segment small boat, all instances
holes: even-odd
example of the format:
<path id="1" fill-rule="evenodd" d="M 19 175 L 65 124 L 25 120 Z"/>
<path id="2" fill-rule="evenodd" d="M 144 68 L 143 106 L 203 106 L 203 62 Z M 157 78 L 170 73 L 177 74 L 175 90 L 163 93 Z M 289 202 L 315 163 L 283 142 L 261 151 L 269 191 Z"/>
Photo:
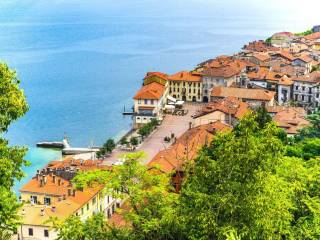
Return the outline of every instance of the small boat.
<path id="1" fill-rule="evenodd" d="M 60 149 L 69 148 L 70 146 L 68 141 L 67 138 L 64 138 L 63 141 L 59 142 L 39 142 L 35 145 L 38 147 L 43 148 L 53 148 Z"/>
<path id="2" fill-rule="evenodd" d="M 98 152 L 99 150 L 99 148 L 73 148 L 69 147 L 67 148 L 63 148 L 62 150 L 62 154 L 65 155 L 73 155 L 85 153 L 89 153 Z"/>
<path id="3" fill-rule="evenodd" d="M 64 147 L 64 146 L 63 142 L 39 142 L 35 145 L 38 147 L 43 148 L 54 148 L 63 149 Z"/>

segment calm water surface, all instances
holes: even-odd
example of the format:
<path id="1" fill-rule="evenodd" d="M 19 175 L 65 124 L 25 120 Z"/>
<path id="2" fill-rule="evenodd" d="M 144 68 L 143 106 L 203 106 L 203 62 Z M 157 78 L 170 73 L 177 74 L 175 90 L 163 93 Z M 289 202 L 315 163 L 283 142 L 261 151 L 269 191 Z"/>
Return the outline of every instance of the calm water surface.
<path id="1" fill-rule="evenodd" d="M 38 0 L 21 2 L 12 0 L 0 3 L 0 58 L 17 70 L 30 106 L 30 111 L 10 128 L 7 136 L 12 144 L 26 145 L 30 148 L 26 157 L 33 165 L 25 169 L 27 176 L 22 182 L 17 183 L 16 190 L 32 176 L 35 171 L 51 160 L 60 158 L 60 152 L 34 148 L 37 141 L 61 140 L 64 134 L 68 135 L 73 146 L 87 146 L 91 144 L 99 145 L 108 137 L 119 137 L 130 128 L 131 119 L 122 117 L 121 112 L 124 106 L 131 107 L 133 94 L 140 86 L 144 74 L 148 71 L 161 71 L 172 73 L 176 71 L 192 69 L 197 63 L 222 54 L 231 54 L 240 49 L 246 42 L 256 39 L 264 39 L 272 33 L 281 30 L 301 31 L 316 23 L 311 20 L 293 21 L 290 15 L 277 14 L 269 10 L 250 14 L 245 6 L 228 4 L 218 1 L 201 1 L 203 5 L 197 5 L 195 1 L 185 4 L 181 2 L 161 1 L 161 6 L 158 1 L 121 1 L 117 4 L 107 1 L 93 0 L 90 4 L 83 0 L 61 1 L 42 1 Z"/>

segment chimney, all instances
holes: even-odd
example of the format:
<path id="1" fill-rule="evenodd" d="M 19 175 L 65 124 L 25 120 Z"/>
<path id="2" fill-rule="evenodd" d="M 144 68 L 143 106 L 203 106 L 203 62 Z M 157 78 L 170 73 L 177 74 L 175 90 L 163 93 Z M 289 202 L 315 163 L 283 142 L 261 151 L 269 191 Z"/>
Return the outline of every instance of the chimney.
<path id="1" fill-rule="evenodd" d="M 55 185 L 56 180 L 56 176 L 54 175 L 52 175 L 52 181 Z"/>
<path id="2" fill-rule="evenodd" d="M 43 207 L 40 211 L 40 216 L 44 216 L 44 209 Z"/>
<path id="3" fill-rule="evenodd" d="M 51 210 L 52 212 L 56 212 L 56 207 L 54 206 L 52 206 Z"/>
<path id="4" fill-rule="evenodd" d="M 58 179 L 58 186 L 61 186 L 61 179 Z"/>
<path id="5" fill-rule="evenodd" d="M 42 179 L 40 179 L 40 187 L 43 187 L 44 185 L 44 180 Z"/>

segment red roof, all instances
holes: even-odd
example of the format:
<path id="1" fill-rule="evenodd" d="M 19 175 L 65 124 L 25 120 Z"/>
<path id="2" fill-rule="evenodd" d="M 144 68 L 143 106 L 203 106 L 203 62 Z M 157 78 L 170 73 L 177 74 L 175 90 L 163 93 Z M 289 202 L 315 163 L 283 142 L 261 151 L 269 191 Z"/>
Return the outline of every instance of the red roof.
<path id="1" fill-rule="evenodd" d="M 159 100 L 163 95 L 165 90 L 165 86 L 157 82 L 153 82 L 149 84 L 144 86 L 139 90 L 133 98 L 136 100 L 141 99 L 148 99 Z"/>
<path id="2" fill-rule="evenodd" d="M 275 92 L 265 90 L 257 89 L 236 88 L 230 87 L 216 87 L 211 91 L 211 96 L 216 97 L 224 97 L 222 98 L 231 97 L 236 97 L 242 99 L 260 100 L 265 101 L 269 101 L 273 99 L 275 95 Z"/>

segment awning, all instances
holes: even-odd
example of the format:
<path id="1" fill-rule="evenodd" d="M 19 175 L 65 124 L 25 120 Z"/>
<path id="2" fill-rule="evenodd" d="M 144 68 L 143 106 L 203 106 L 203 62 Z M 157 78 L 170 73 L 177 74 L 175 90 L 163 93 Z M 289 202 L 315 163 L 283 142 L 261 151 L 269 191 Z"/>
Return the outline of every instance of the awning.
<path id="1" fill-rule="evenodd" d="M 176 105 L 182 105 L 186 102 L 182 101 L 178 101 L 177 100 Z"/>
<path id="2" fill-rule="evenodd" d="M 175 109 L 175 106 L 173 105 L 165 105 L 165 109 Z"/>
<path id="3" fill-rule="evenodd" d="M 178 101 L 174 98 L 168 95 L 167 98 L 169 100 L 175 103 L 176 102 Z"/>

